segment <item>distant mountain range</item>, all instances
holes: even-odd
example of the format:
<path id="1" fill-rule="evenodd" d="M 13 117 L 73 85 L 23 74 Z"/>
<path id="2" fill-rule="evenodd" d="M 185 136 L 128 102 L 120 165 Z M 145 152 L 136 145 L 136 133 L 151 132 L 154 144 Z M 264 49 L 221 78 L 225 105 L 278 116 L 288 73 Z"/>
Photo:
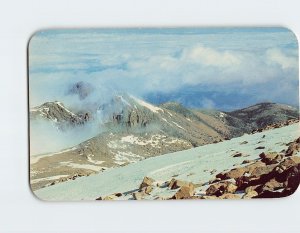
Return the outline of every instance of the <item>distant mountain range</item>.
<path id="1" fill-rule="evenodd" d="M 64 131 L 78 127 L 83 127 L 91 122 L 96 122 L 95 127 L 99 127 L 99 134 L 73 147 L 58 152 L 35 156 L 31 156 L 31 177 L 33 190 L 45 186 L 66 180 L 99 172 L 114 167 L 123 166 L 129 163 L 133 163 L 146 158 L 177 151 L 183 150 L 240 136 L 246 133 L 250 133 L 254 130 L 268 125 L 293 119 L 298 119 L 299 115 L 298 109 L 285 105 L 273 103 L 261 103 L 242 109 L 230 112 L 224 112 L 216 110 L 200 110 L 190 109 L 176 102 L 169 102 L 156 106 L 128 94 L 113 96 L 110 101 L 97 105 L 94 110 L 75 112 L 60 102 L 48 102 L 30 110 L 30 121 L 41 120 L 52 122 L 54 127 Z"/>

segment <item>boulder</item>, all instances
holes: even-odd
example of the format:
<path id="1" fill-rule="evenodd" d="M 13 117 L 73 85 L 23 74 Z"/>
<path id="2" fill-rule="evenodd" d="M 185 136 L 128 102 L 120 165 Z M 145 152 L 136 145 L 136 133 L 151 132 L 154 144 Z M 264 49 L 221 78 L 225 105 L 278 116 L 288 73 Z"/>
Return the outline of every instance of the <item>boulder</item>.
<path id="1" fill-rule="evenodd" d="M 225 189 L 225 192 L 228 193 L 235 193 L 236 189 L 237 191 L 237 186 L 232 183 L 228 183 Z"/>
<path id="2" fill-rule="evenodd" d="M 241 163 L 243 164 L 247 164 L 253 162 L 250 160 L 245 160 Z"/>
<path id="3" fill-rule="evenodd" d="M 272 164 L 276 164 L 280 162 L 283 158 L 283 155 L 277 154 L 276 152 L 266 153 L 262 152 L 259 156 L 261 159 L 261 161 L 268 165 Z"/>
<path id="4" fill-rule="evenodd" d="M 250 173 L 251 174 L 255 168 L 256 169 L 258 167 L 262 167 L 266 166 L 266 164 L 260 161 L 257 161 L 253 163 L 245 166 L 244 169 L 246 169 L 247 173 Z"/>
<path id="5" fill-rule="evenodd" d="M 144 188 L 144 193 L 146 194 L 150 194 L 153 189 L 153 187 L 152 186 L 148 186 Z"/>
<path id="6" fill-rule="evenodd" d="M 175 189 L 185 186 L 190 186 L 194 188 L 194 184 L 190 182 L 180 180 L 173 178 L 170 182 L 169 186 L 167 186 L 171 189 Z"/>
<path id="7" fill-rule="evenodd" d="M 289 157 L 283 160 L 276 168 L 277 173 L 280 174 L 282 173 L 291 167 L 296 166 L 300 164 L 300 157 L 296 156 L 293 156 Z"/>
<path id="8" fill-rule="evenodd" d="M 222 180 L 230 179 L 234 179 L 240 177 L 246 172 L 247 172 L 247 168 L 246 170 L 245 167 L 241 167 L 239 168 L 235 168 L 231 170 L 228 172 L 222 172 L 216 175 L 216 178 L 218 178 Z"/>
<path id="9" fill-rule="evenodd" d="M 250 190 L 252 191 L 247 192 L 243 195 L 242 199 L 250 199 L 257 196 L 259 194 L 254 190 Z"/>
<path id="10" fill-rule="evenodd" d="M 286 152 L 285 156 L 292 156 L 296 154 L 296 153 L 300 151 L 300 138 L 297 139 L 289 145 L 289 146 Z"/>
<path id="11" fill-rule="evenodd" d="M 288 174 L 286 182 L 284 182 L 284 188 L 285 186 L 284 194 L 288 196 L 292 194 L 296 191 L 299 186 L 300 180 L 300 166 L 298 165 L 297 167 L 293 167 L 289 168 L 289 171 L 287 171 Z"/>
<path id="12" fill-rule="evenodd" d="M 150 186 L 154 183 L 155 180 L 151 178 L 146 176 L 146 178 L 145 176 L 139 188 L 141 189 L 145 187 Z"/>
<path id="13" fill-rule="evenodd" d="M 144 196 L 144 193 L 142 192 L 134 192 L 132 195 L 135 201 L 136 200 L 142 200 Z"/>
<path id="14" fill-rule="evenodd" d="M 262 188 L 262 190 L 266 190 L 273 191 L 280 189 L 284 187 L 284 184 L 279 182 L 274 178 L 272 178 L 272 179 L 266 182 Z"/>
<path id="15" fill-rule="evenodd" d="M 237 152 L 231 156 L 236 157 L 241 157 L 242 155 L 242 153 L 238 152 Z"/>
<path id="16" fill-rule="evenodd" d="M 261 166 L 254 168 L 252 172 L 251 171 L 250 180 L 253 179 L 258 179 L 263 175 L 270 174 L 276 166 L 276 164 L 272 164 L 272 165 Z"/>
<path id="17" fill-rule="evenodd" d="M 117 198 L 122 196 L 122 193 L 116 193 L 106 196 L 103 198 L 102 199 L 101 196 L 99 200 L 116 200 Z M 97 198 L 96 200 L 98 200 Z"/>
<path id="18" fill-rule="evenodd" d="M 188 199 L 192 197 L 194 195 L 195 191 L 193 186 L 182 186 L 175 194 L 173 197 L 173 199 Z"/>
<path id="19" fill-rule="evenodd" d="M 220 196 L 225 193 L 233 193 L 237 190 L 237 186 L 232 183 L 228 181 L 224 181 L 224 182 L 215 183 L 211 185 L 210 186 L 206 191 L 206 195 L 211 196 Z"/>

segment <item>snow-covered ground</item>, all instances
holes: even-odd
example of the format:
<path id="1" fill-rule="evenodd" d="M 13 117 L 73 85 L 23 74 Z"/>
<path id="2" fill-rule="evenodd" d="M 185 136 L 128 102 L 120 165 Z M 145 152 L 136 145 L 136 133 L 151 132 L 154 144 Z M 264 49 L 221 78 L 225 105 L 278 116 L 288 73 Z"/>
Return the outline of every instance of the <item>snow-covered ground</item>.
<path id="1" fill-rule="evenodd" d="M 105 196 L 116 192 L 129 193 L 137 189 L 145 176 L 149 176 L 157 181 L 164 181 L 169 180 L 173 177 L 187 181 L 190 181 L 196 184 L 205 183 L 214 178 L 216 174 L 227 169 L 233 168 L 235 164 L 241 164 L 244 159 L 250 160 L 256 159 L 262 151 L 271 151 L 278 152 L 287 148 L 286 143 L 290 142 L 300 136 L 298 123 L 281 128 L 275 129 L 252 135 L 247 135 L 227 141 L 203 146 L 183 151 L 167 154 L 147 159 L 119 168 L 111 169 L 93 176 L 83 177 L 44 188 L 34 192 L 36 196 L 43 200 L 49 200 L 58 201 L 65 200 L 69 201 L 80 200 L 94 200 L 100 196 Z M 166 188 L 160 190 L 160 195 L 170 195 L 171 191 Z M 236 152 L 240 152 L 244 155 L 241 157 L 232 157 Z M 125 196 L 124 199 L 130 199 L 131 195 Z M 257 149 L 257 147 L 266 147 L 263 149 Z M 151 195 L 156 195 L 156 189 Z"/>

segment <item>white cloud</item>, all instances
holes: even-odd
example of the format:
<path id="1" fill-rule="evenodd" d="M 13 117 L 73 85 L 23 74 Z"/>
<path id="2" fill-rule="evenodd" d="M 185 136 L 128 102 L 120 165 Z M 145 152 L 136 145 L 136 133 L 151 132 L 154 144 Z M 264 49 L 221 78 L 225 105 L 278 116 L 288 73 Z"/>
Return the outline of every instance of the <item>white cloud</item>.
<path id="1" fill-rule="evenodd" d="M 182 58 L 182 59 L 186 60 L 193 62 L 200 63 L 207 66 L 225 67 L 232 66 L 236 66 L 240 65 L 241 61 L 240 61 L 239 57 L 231 52 L 227 51 L 222 52 L 214 49 L 213 48 L 205 47 L 201 45 L 197 45 L 197 46 L 191 48 L 184 51 Z"/>
<path id="2" fill-rule="evenodd" d="M 277 48 L 275 48 L 267 50 L 266 55 L 267 53 L 267 58 L 272 62 L 279 64 L 283 69 L 293 68 L 294 69 L 298 68 L 298 61 L 297 57 L 293 56 L 289 56 L 284 54 L 281 50 Z"/>

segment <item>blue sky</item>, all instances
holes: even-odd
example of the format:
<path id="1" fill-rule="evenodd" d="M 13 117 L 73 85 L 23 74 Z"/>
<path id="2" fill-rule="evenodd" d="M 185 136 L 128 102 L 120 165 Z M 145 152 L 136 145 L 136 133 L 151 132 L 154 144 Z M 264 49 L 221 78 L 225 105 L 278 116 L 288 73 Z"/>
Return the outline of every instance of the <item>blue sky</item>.
<path id="1" fill-rule="evenodd" d="M 86 102 L 105 101 L 110 98 L 112 94 L 120 92 L 128 92 L 156 104 L 166 101 L 178 101 L 189 107 L 198 108 L 216 108 L 224 110 L 230 110 L 265 101 L 284 103 L 298 106 L 298 44 L 295 35 L 289 30 L 282 28 L 176 28 L 172 29 L 161 28 L 157 29 L 118 29 L 54 30 L 41 31 L 35 34 L 30 41 L 29 48 L 29 59 L 30 107 L 35 106 L 47 101 L 59 100 L 67 105 L 78 106 L 84 106 Z M 76 96 L 71 96 L 67 94 L 68 87 L 78 81 L 84 81 L 95 86 L 95 92 L 83 101 Z"/>

